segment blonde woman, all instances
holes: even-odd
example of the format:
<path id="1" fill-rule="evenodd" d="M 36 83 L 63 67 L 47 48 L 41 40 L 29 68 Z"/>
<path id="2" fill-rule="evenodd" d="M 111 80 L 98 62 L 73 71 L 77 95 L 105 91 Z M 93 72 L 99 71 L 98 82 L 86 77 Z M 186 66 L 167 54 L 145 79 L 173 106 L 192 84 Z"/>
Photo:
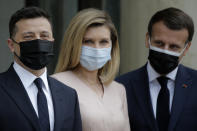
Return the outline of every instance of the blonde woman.
<path id="1" fill-rule="evenodd" d="M 56 74 L 52 76 L 54 77 L 63 83 L 73 88 L 77 91 L 79 99 L 80 108 L 82 120 L 83 131 L 128 131 L 130 130 L 127 107 L 126 94 L 123 85 L 113 81 L 119 67 L 119 47 L 118 43 L 117 32 L 109 16 L 104 12 L 100 10 L 94 9 L 86 9 L 79 12 L 72 20 L 65 33 L 59 56 L 58 63 L 56 69 Z"/>

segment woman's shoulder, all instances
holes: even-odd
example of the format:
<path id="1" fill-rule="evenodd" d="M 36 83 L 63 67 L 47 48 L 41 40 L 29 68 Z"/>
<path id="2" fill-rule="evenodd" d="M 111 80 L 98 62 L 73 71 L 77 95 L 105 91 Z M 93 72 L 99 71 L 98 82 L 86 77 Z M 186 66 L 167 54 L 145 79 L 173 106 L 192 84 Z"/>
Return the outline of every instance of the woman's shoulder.
<path id="1" fill-rule="evenodd" d="M 124 86 L 122 84 L 115 81 L 112 81 L 106 88 L 108 89 L 105 89 L 109 91 L 107 92 L 111 92 L 115 95 L 121 97 L 122 101 L 124 99 L 126 95 L 126 91 Z"/>
<path id="2" fill-rule="evenodd" d="M 60 81 L 60 82 L 67 83 L 68 81 L 72 81 L 74 77 L 73 73 L 71 72 L 73 71 L 64 71 L 66 72 L 62 72 L 56 73 L 50 76 L 52 77 Z"/>
<path id="3" fill-rule="evenodd" d="M 125 89 L 124 85 L 122 85 L 122 84 L 115 81 L 113 81 L 106 87 L 111 88 L 113 88 L 117 90 L 124 91 Z"/>
<path id="4" fill-rule="evenodd" d="M 124 88 L 123 84 L 117 82 L 113 80 L 109 85 L 109 86 L 113 86 L 121 88 Z"/>

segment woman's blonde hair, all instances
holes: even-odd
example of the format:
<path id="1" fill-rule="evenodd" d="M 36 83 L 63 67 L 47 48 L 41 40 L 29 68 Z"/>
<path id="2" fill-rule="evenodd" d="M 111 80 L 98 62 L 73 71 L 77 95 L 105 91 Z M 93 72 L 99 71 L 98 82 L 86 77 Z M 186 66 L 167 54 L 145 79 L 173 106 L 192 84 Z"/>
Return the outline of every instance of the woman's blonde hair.
<path id="1" fill-rule="evenodd" d="M 81 49 L 82 45 L 83 38 L 86 32 L 89 27 L 100 26 L 105 26 L 109 29 L 111 33 L 112 47 L 111 56 L 111 60 L 106 63 L 98 72 L 98 75 L 101 79 L 104 84 L 108 84 L 112 82 L 115 77 L 117 72 L 119 68 L 120 58 L 119 50 L 119 46 L 117 32 L 114 25 L 111 20 L 110 16 L 106 13 L 103 11 L 96 9 L 91 8 L 89 9 L 85 9 L 79 12 L 71 21 L 64 35 L 63 41 L 62 42 L 61 49 L 59 55 L 58 61 L 55 72 L 57 73 L 60 72 L 71 70 L 73 70 L 77 68 L 80 62 Z"/>

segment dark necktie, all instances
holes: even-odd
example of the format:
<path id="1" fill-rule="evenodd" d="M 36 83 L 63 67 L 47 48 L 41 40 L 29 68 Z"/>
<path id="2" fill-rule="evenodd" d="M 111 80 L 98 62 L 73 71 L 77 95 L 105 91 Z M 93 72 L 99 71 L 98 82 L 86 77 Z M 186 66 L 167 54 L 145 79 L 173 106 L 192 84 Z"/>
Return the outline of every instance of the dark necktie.
<path id="1" fill-rule="evenodd" d="M 41 131 L 50 131 L 49 117 L 48 110 L 48 106 L 46 97 L 42 89 L 42 83 L 43 83 L 42 79 L 38 78 L 34 80 L 34 82 L 38 89 L 37 99 L 37 103 L 38 109 L 39 120 Z"/>
<path id="2" fill-rule="evenodd" d="M 168 78 L 167 78 L 163 76 L 162 76 L 158 78 L 157 79 L 161 86 L 161 90 L 160 90 L 157 101 L 157 106 L 156 119 L 158 124 L 159 130 L 160 131 L 167 131 L 168 129 L 169 120 L 170 116 L 169 105 L 169 91 L 167 87 L 167 84 Z"/>

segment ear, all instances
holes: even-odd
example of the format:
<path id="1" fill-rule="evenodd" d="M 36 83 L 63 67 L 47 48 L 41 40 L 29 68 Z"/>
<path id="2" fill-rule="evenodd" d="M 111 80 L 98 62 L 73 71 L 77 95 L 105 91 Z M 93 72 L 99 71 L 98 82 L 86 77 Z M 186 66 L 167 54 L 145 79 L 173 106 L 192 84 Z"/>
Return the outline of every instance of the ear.
<path id="1" fill-rule="evenodd" d="M 11 52 L 14 52 L 15 48 L 14 50 L 14 42 L 9 38 L 7 41 L 8 46 Z"/>
<path id="2" fill-rule="evenodd" d="M 150 38 L 148 32 L 146 33 L 145 46 L 147 48 L 149 48 L 149 40 Z"/>
<path id="3" fill-rule="evenodd" d="M 183 56 L 185 56 L 189 49 L 191 45 L 191 42 L 187 42 L 189 43 L 185 46 L 187 46 L 183 53 Z"/>

